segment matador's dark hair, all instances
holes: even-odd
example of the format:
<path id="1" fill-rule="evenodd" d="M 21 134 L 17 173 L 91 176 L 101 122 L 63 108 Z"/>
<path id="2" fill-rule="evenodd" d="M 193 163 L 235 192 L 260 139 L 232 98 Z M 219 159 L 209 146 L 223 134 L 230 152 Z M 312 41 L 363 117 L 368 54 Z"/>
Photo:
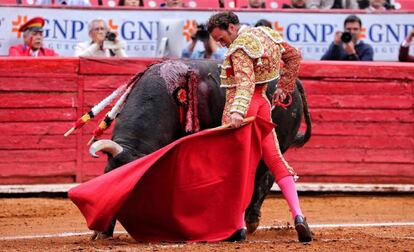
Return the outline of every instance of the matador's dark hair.
<path id="1" fill-rule="evenodd" d="M 226 12 L 222 12 L 212 15 L 209 19 L 207 23 L 207 28 L 210 33 L 211 33 L 214 28 L 218 28 L 222 30 L 227 30 L 229 26 L 229 24 L 235 24 L 235 25 L 239 24 L 239 19 L 237 15 L 230 11 L 224 11 Z"/>

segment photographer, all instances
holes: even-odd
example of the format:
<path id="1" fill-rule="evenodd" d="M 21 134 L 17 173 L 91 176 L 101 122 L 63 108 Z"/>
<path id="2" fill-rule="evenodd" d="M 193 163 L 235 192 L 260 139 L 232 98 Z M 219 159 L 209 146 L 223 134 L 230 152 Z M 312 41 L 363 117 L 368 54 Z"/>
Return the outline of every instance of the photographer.
<path id="1" fill-rule="evenodd" d="M 226 49 L 219 46 L 216 41 L 211 38 L 209 32 L 204 24 L 197 25 L 197 30 L 191 34 L 191 42 L 189 46 L 183 50 L 182 56 L 183 58 L 202 59 L 214 59 L 219 60 L 223 59 L 226 52 Z M 196 50 L 197 41 L 203 42 L 204 50 Z"/>
<path id="2" fill-rule="evenodd" d="M 361 33 L 362 23 L 360 19 L 356 15 L 351 15 L 346 18 L 344 22 L 344 32 L 336 32 L 334 41 L 326 52 L 322 57 L 321 60 L 338 60 L 361 61 L 373 61 L 373 54 L 374 54 L 372 46 L 363 42 L 363 41 L 359 39 Z"/>
<path id="3" fill-rule="evenodd" d="M 75 56 L 79 56 L 88 57 L 92 56 L 103 57 L 128 57 L 124 51 L 125 43 L 118 40 L 115 33 L 110 32 L 104 20 L 100 19 L 95 19 L 90 22 L 88 26 L 89 34 L 91 41 L 82 42 L 77 44 L 75 50 Z"/>

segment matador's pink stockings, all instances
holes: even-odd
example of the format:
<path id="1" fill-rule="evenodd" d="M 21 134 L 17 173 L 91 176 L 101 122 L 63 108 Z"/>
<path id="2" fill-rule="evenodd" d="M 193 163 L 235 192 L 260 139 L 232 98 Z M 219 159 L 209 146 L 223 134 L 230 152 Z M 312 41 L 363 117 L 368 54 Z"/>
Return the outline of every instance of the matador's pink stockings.
<path id="1" fill-rule="evenodd" d="M 283 194 L 288 204 L 293 220 L 297 214 L 303 216 L 303 214 L 300 207 L 298 196 L 293 176 L 286 176 L 279 180 L 277 183 Z"/>

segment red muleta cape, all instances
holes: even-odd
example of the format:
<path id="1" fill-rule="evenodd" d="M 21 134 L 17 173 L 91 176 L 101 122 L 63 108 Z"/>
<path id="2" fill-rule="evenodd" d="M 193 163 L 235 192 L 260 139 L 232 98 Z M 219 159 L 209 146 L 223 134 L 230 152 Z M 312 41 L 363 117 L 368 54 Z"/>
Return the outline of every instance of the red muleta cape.
<path id="1" fill-rule="evenodd" d="M 78 207 L 86 219 L 88 227 L 93 230 L 105 231 L 112 220 L 115 216 L 132 237 L 138 241 L 155 242 L 169 241 L 174 242 L 221 241 L 229 237 L 237 230 L 242 228 L 244 212 L 250 202 L 253 191 L 256 168 L 261 157 L 261 141 L 273 129 L 274 125 L 266 120 L 258 118 L 252 122 L 238 129 L 206 130 L 180 139 L 151 154 L 116 169 L 108 173 L 93 179 L 74 188 L 69 191 L 69 197 Z"/>

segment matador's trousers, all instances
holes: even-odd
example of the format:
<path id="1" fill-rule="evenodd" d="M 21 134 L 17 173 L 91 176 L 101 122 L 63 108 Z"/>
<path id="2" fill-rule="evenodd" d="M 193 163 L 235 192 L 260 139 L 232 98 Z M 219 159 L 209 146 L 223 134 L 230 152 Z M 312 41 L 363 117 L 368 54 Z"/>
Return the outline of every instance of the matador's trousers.
<path id="1" fill-rule="evenodd" d="M 263 140 L 262 145 L 262 158 L 265 163 L 268 167 L 274 176 L 276 182 L 283 178 L 287 176 L 291 176 L 295 175 L 293 168 L 289 166 L 289 165 L 282 155 L 279 145 L 275 130 L 273 129 L 271 133 Z M 258 116 L 264 119 L 268 118 L 271 122 L 271 110 L 270 112 L 271 105 L 265 94 L 266 93 L 267 85 L 257 85 L 253 95 L 251 101 L 246 117 L 253 116 Z M 226 102 L 223 114 L 222 120 L 222 124 L 230 123 L 230 107 L 234 100 L 235 92 L 235 88 L 228 88 L 226 92 Z"/>

